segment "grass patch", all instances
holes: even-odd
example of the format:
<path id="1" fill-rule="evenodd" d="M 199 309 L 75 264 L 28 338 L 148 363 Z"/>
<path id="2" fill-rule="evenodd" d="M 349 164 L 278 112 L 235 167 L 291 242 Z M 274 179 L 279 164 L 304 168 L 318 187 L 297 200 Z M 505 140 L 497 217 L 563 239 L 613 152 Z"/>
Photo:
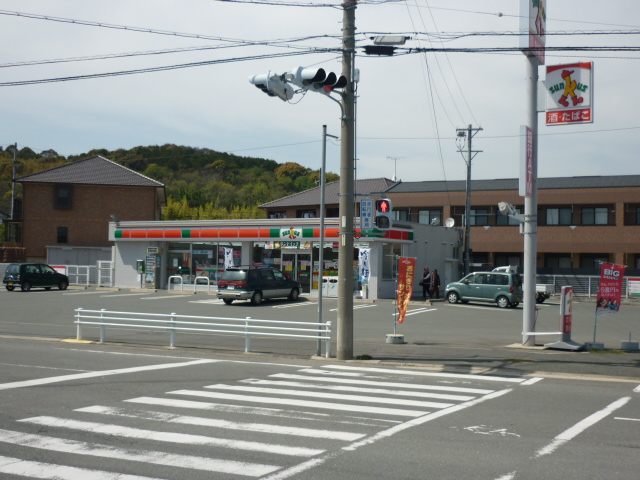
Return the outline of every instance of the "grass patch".
<path id="1" fill-rule="evenodd" d="M 371 356 L 367 354 L 362 354 L 364 355 L 358 355 L 356 358 L 356 360 L 372 360 L 372 358 Z"/>
<path id="2" fill-rule="evenodd" d="M 610 350 L 605 349 L 601 350 L 589 350 L 589 353 L 600 354 L 624 354 L 629 353 L 628 351 L 613 349 L 615 350 Z"/>

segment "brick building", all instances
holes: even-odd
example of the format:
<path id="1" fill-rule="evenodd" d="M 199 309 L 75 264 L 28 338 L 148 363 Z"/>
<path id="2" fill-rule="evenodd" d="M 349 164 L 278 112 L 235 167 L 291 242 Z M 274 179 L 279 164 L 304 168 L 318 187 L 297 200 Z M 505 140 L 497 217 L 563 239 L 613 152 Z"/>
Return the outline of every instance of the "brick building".
<path id="1" fill-rule="evenodd" d="M 22 184 L 23 190 L 22 215 L 22 244 L 26 249 L 27 260 L 47 260 L 49 248 L 63 248 L 67 250 L 108 249 L 110 259 L 110 247 L 114 244 L 109 241 L 108 230 L 110 221 L 138 220 L 142 221 L 157 220 L 161 219 L 161 207 L 166 204 L 165 189 L 163 184 L 120 165 L 101 156 L 95 156 L 51 169 L 17 178 L 16 182 Z M 96 259 L 87 258 L 89 263 Z"/>
<path id="2" fill-rule="evenodd" d="M 640 270 L 640 175 L 618 176 L 538 178 L 538 247 L 537 264 L 539 273 L 559 273 L 570 269 L 574 273 L 594 274 L 598 260 L 626 265 L 631 270 Z M 524 202 L 518 193 L 518 179 L 497 179 L 493 180 L 472 180 L 471 186 L 470 238 L 471 262 L 476 268 L 523 264 L 523 239 L 518 222 L 500 213 L 497 204 L 501 202 L 511 203 L 523 214 Z M 463 226 L 466 197 L 466 181 L 392 182 L 388 179 L 358 180 L 357 193 L 383 193 L 393 201 L 394 217 L 397 221 L 443 225 L 446 218 L 454 218 L 456 228 Z M 316 188 L 262 205 L 269 216 L 319 216 L 320 188 Z M 338 182 L 326 185 L 326 215 L 330 217 L 338 215 Z"/>

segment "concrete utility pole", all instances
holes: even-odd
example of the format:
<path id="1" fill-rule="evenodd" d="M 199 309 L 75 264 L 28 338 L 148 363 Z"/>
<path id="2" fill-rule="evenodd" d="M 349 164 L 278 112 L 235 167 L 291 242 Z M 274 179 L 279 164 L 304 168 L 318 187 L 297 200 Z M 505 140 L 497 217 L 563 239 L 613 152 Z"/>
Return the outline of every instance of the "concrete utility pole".
<path id="1" fill-rule="evenodd" d="M 343 116 L 341 126 L 340 196 L 339 201 L 340 229 L 340 239 L 338 255 L 338 273 L 339 271 L 337 326 L 337 360 L 347 360 L 353 358 L 353 294 L 354 288 L 353 265 L 355 198 L 354 166 L 355 124 L 355 90 L 353 81 L 355 49 L 355 10 L 357 5 L 357 1 L 346 1 L 342 4 L 343 10 L 343 33 L 342 74 L 347 78 L 347 85 L 344 89 L 342 96 Z"/>
<path id="2" fill-rule="evenodd" d="M 483 151 L 476 151 L 472 150 L 472 139 L 478 132 L 484 130 L 481 128 L 474 129 L 470 124 L 467 129 L 457 129 L 457 135 L 459 139 L 463 137 L 467 139 L 467 155 L 465 162 L 467 167 L 466 188 L 466 196 L 464 234 L 464 275 L 470 274 L 470 221 L 471 199 L 471 166 L 472 160 L 477 153 L 481 153 Z M 461 154 L 463 149 L 458 149 Z"/>
<path id="3" fill-rule="evenodd" d="M 538 190 L 537 186 L 538 154 L 537 150 L 538 128 L 537 98 L 538 70 L 540 63 L 539 58 L 530 54 L 527 58 L 526 113 L 526 123 L 531 129 L 533 140 L 533 149 L 531 161 L 531 196 L 525 196 L 524 202 L 525 216 L 524 230 L 523 319 L 523 346 L 535 346 L 535 336 L 526 334 L 526 332 L 535 332 L 536 300 L 537 247 L 537 220 Z"/>

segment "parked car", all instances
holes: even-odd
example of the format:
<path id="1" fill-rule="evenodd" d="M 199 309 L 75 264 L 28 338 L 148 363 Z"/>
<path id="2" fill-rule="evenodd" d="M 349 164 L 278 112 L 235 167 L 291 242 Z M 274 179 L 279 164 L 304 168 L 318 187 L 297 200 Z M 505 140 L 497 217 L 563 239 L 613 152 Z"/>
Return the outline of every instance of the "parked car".
<path id="1" fill-rule="evenodd" d="M 474 272 L 466 276 L 459 281 L 450 283 L 446 286 L 445 293 L 445 298 L 451 303 L 475 301 L 483 302 L 496 303 L 499 307 L 504 308 L 508 307 L 515 308 L 522 301 L 522 282 L 519 274 L 510 272 Z"/>
<path id="2" fill-rule="evenodd" d="M 34 288 L 42 288 L 49 290 L 53 287 L 57 287 L 61 290 L 66 290 L 69 284 L 69 281 L 67 276 L 58 272 L 48 265 L 39 263 L 24 263 L 20 264 L 9 264 L 6 269 L 3 280 L 3 283 L 8 291 L 12 291 L 17 287 L 26 292 Z"/>
<path id="3" fill-rule="evenodd" d="M 235 300 L 250 300 L 252 304 L 259 305 L 263 299 L 284 298 L 294 301 L 298 299 L 300 292 L 300 284 L 296 281 L 290 279 L 280 270 L 269 267 L 235 267 L 225 270 L 218 281 L 217 297 L 222 299 L 226 305 L 230 304 Z"/>

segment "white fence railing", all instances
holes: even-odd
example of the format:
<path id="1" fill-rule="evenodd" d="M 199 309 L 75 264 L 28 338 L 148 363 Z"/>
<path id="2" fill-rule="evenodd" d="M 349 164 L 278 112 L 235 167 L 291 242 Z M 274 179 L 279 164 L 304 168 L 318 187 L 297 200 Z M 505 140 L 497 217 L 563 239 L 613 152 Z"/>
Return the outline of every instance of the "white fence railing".
<path id="1" fill-rule="evenodd" d="M 599 284 L 599 276 L 565 275 L 537 275 L 536 280 L 536 284 L 544 284 L 553 285 L 555 289 L 555 294 L 559 294 L 562 286 L 572 286 L 574 295 L 592 297 L 597 295 Z M 628 277 L 624 277 L 622 286 L 623 298 L 629 298 Z"/>
<path id="2" fill-rule="evenodd" d="M 227 335 L 245 335 L 245 352 L 250 352 L 252 337 L 257 336 L 282 337 L 292 339 L 311 339 L 325 342 L 325 354 L 328 359 L 331 354 L 331 322 L 304 322 L 254 319 L 250 317 L 242 319 L 234 318 L 178 315 L 176 313 L 166 314 L 110 311 L 104 310 L 89 310 L 77 307 L 75 317 L 75 323 L 77 327 L 77 340 L 83 340 L 83 325 L 100 328 L 99 338 L 101 343 L 106 342 L 106 335 L 107 327 L 122 329 L 162 330 L 169 333 L 169 347 L 176 347 L 177 332 L 206 333 L 219 333 Z"/>

